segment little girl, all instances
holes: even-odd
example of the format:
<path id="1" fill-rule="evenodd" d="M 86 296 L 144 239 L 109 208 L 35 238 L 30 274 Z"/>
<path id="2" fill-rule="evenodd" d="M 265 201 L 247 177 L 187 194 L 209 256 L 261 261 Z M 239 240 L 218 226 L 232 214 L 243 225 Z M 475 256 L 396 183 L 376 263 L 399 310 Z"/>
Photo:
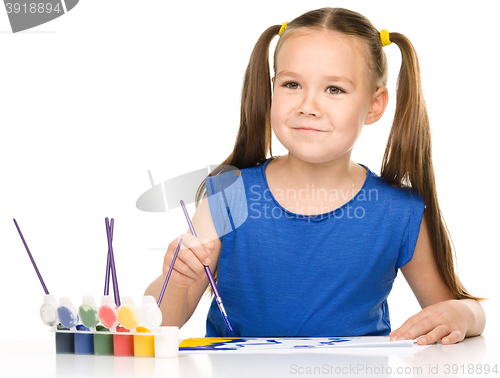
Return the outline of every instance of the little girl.
<path id="1" fill-rule="evenodd" d="M 179 238 L 184 239 L 162 303 L 163 324 L 182 327 L 193 313 L 209 282 L 204 270 L 204 264 L 217 274 L 217 285 L 234 332 L 230 334 L 214 299 L 207 317 L 207 336 L 285 337 L 390 335 L 391 340 L 417 339 L 421 346 L 441 340 L 443 344 L 451 344 L 482 333 L 485 325 L 485 315 L 478 298 L 469 294 L 455 274 L 450 239 L 438 204 L 431 155 L 430 127 L 420 83 L 420 70 L 416 53 L 410 41 L 402 34 L 379 31 L 361 14 L 341 8 L 324 8 L 308 12 L 288 23 L 272 26 L 261 35 L 252 53 L 243 84 L 240 126 L 233 152 L 199 187 L 193 223 L 198 238 L 187 232 L 171 242 L 165 255 L 163 273 L 168 272 Z M 382 117 L 388 102 L 387 63 L 382 47 L 395 43 L 401 50 L 402 62 L 397 85 L 396 111 L 379 176 L 363 165 L 351 162 L 351 151 L 364 126 L 372 124 Z M 391 333 L 387 298 L 400 268 L 423 309 Z M 272 130 L 288 152 L 286 156 L 272 157 L 271 145 Z M 279 38 L 274 55 L 274 76 L 270 80 L 269 45 L 277 34 Z M 163 274 L 148 287 L 146 294 L 158 296 L 164 280 Z M 228 171 L 227 166 L 238 167 Z"/>

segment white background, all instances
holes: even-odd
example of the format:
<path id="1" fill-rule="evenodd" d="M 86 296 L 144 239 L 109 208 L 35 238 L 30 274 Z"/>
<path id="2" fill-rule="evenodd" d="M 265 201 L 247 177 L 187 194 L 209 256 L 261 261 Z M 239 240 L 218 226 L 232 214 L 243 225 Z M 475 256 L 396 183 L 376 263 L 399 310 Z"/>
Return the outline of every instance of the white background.
<path id="1" fill-rule="evenodd" d="M 460 279 L 472 294 L 492 298 L 483 305 L 487 312 L 486 334 L 500 334 L 500 316 L 498 266 L 500 262 L 497 238 L 500 229 L 498 191 L 498 117 L 500 78 L 498 67 L 498 7 L 495 1 L 455 2 L 345 1 L 197 1 L 185 2 L 112 0 L 100 1 L 83 0 L 67 15 L 23 33 L 12 34 L 6 13 L 0 7 L 0 156 L 2 167 L 0 190 L 0 241 L 1 339 L 47 339 L 52 337 L 37 315 L 44 294 L 13 223 L 16 217 L 51 294 L 70 297 L 77 307 L 83 294 L 91 294 L 98 300 L 102 294 L 107 250 L 104 217 L 115 217 L 114 246 L 120 294 L 133 297 L 138 305 L 146 286 L 161 273 L 163 251 L 153 249 L 163 247 L 187 229 L 181 209 L 165 213 L 144 213 L 135 208 L 136 199 L 150 187 L 147 169 L 152 172 L 155 183 L 223 161 L 232 150 L 239 122 L 239 103 L 243 76 L 251 51 L 260 34 L 270 26 L 290 20 L 309 10 L 326 6 L 341 6 L 363 13 L 377 28 L 406 34 L 419 54 L 424 92 L 432 127 L 434 163 L 440 204 L 455 244 Z M 394 112 L 395 85 L 400 63 L 400 51 L 395 44 L 385 48 L 390 68 L 389 89 L 391 101 L 381 121 L 366 127 L 354 150 L 352 159 L 378 173 Z M 421 309 L 401 274 L 389 299 L 393 328 Z M 180 337 L 203 337 L 209 300 L 205 299 L 180 333 Z M 275 138 L 273 155 L 287 153 Z M 194 204 L 187 208 L 193 214 Z"/>

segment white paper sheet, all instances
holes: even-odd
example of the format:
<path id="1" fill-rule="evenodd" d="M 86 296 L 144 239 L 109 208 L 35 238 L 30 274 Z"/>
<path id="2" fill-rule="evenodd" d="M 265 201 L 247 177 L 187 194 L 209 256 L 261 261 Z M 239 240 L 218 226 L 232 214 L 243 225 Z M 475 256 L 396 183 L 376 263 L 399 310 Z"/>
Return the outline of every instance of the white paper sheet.
<path id="1" fill-rule="evenodd" d="M 360 349 L 374 351 L 378 351 L 415 353 L 426 348 L 416 344 L 414 340 L 396 341 L 391 342 L 388 336 L 380 336 L 378 337 L 341 337 L 319 338 L 211 338 L 189 339 L 180 344 L 180 353 L 213 353 L 228 352 L 245 353 L 262 352 L 266 353 L 273 352 L 283 352 L 287 353 L 291 352 L 312 351 L 317 352 L 339 350 L 346 351 L 350 349 Z"/>

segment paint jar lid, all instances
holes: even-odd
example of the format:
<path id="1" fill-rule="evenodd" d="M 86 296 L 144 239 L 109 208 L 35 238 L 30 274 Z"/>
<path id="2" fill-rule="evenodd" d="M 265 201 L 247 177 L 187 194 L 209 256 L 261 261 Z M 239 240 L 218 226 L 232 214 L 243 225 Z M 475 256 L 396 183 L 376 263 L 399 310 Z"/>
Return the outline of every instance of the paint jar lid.
<path id="1" fill-rule="evenodd" d="M 58 310 L 58 316 L 60 321 L 65 327 L 69 328 L 73 328 L 78 324 L 79 318 L 78 314 L 70 299 L 67 297 L 60 297 Z"/>
<path id="2" fill-rule="evenodd" d="M 118 324 L 117 313 L 117 309 L 114 300 L 111 296 L 107 295 L 103 295 L 101 298 L 101 305 L 98 312 L 99 318 L 102 324 L 113 332 L 113 331 Z"/>
<path id="3" fill-rule="evenodd" d="M 128 329 L 135 329 L 139 324 L 139 316 L 137 308 L 132 298 L 130 297 L 123 297 L 121 301 L 121 305 L 118 311 L 118 319 L 122 326 Z"/>
<path id="4" fill-rule="evenodd" d="M 142 304 L 139 310 L 139 315 L 140 323 L 145 327 L 151 330 L 153 330 L 161 326 L 162 320 L 162 315 L 161 311 L 158 306 L 154 297 L 147 295 L 149 296 L 144 296 L 142 300 Z"/>
<path id="5" fill-rule="evenodd" d="M 96 327 L 99 321 L 97 308 L 93 296 L 89 295 L 84 295 L 82 299 L 82 303 L 79 308 L 79 316 L 83 324 L 87 327 L 92 328 Z"/>
<path id="6" fill-rule="evenodd" d="M 58 305 L 57 300 L 55 296 L 50 294 L 44 295 L 44 301 L 40 308 L 40 316 L 44 324 L 48 326 L 54 326 L 58 324 L 58 320 L 57 309 Z"/>

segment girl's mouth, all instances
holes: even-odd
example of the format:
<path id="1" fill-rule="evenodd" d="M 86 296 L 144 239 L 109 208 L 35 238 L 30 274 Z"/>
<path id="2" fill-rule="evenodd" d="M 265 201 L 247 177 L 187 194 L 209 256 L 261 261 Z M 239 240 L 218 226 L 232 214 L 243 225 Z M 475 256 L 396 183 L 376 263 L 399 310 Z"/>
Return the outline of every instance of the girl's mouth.
<path id="1" fill-rule="evenodd" d="M 324 132 L 325 131 L 316 129 L 312 128 L 304 127 L 300 127 L 295 129 L 297 130 L 308 133 L 320 132 Z"/>

